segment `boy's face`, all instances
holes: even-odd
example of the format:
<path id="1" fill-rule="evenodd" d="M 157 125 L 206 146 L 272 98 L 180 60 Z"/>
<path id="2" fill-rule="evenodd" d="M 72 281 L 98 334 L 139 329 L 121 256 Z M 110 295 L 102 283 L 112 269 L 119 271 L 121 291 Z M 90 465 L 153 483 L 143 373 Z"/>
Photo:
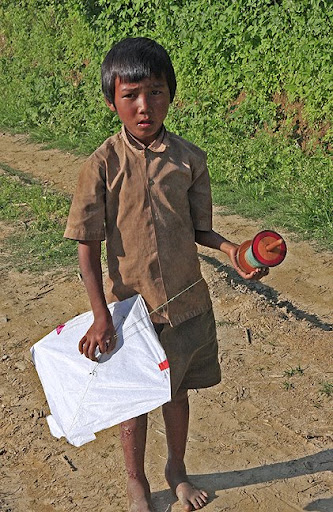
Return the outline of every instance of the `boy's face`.
<path id="1" fill-rule="evenodd" d="M 155 140 L 160 130 L 164 120 L 167 114 L 170 102 L 170 94 L 168 85 L 164 76 L 157 78 L 153 74 L 149 78 L 145 78 L 139 82 L 135 83 L 121 82 L 118 76 L 115 83 L 115 99 L 114 104 L 107 102 L 110 109 L 118 114 L 119 117 L 129 132 L 143 144 L 148 145 Z"/>

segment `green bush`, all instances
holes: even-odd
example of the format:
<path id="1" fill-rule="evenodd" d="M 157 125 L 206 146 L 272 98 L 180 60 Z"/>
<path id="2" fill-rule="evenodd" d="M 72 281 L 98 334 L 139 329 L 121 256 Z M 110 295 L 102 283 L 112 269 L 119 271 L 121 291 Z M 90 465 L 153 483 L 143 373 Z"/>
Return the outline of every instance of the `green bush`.
<path id="1" fill-rule="evenodd" d="M 110 134 L 119 128 L 119 122 L 106 108 L 100 90 L 100 66 L 105 54 L 114 43 L 124 37 L 145 35 L 157 39 L 170 53 L 175 67 L 178 83 L 178 91 L 167 121 L 168 127 L 207 150 L 216 199 L 233 205 L 233 198 L 246 193 L 241 202 L 252 215 L 255 208 L 263 215 L 262 206 L 267 206 L 267 223 L 270 204 L 280 209 L 274 198 L 289 194 L 294 208 L 289 209 L 285 221 L 279 216 L 279 223 L 314 237 L 326 239 L 332 235 L 332 162 L 329 154 L 332 142 L 332 30 L 333 6 L 330 0 L 62 0 L 3 0 L 0 9 L 0 125 L 5 129 L 28 132 L 41 141 L 89 153 Z"/>

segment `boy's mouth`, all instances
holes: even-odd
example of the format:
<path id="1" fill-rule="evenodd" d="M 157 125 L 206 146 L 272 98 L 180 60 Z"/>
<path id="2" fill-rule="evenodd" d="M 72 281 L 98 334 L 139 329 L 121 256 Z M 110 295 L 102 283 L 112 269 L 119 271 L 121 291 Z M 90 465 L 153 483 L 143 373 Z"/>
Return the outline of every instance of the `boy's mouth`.
<path id="1" fill-rule="evenodd" d="M 146 127 L 152 125 L 153 121 L 152 121 L 149 119 L 145 120 L 143 120 L 138 123 L 138 125 L 142 127 Z"/>

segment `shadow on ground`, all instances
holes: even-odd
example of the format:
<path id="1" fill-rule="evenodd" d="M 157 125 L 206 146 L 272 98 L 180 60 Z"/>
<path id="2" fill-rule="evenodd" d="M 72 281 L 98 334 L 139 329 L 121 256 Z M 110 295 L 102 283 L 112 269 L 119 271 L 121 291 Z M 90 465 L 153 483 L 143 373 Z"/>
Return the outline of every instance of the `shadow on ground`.
<path id="1" fill-rule="evenodd" d="M 322 512 L 332 512 L 333 510 L 333 498 L 329 498 L 325 499 L 321 499 L 315 500 L 315 501 L 308 504 L 308 505 L 303 509 L 307 511 Z"/>
<path id="2" fill-rule="evenodd" d="M 208 493 L 211 501 L 217 498 L 216 492 L 234 488 L 270 482 L 277 480 L 288 479 L 321 472 L 333 470 L 333 450 L 326 450 L 298 459 L 256 467 L 248 469 L 207 474 L 190 475 L 189 477 L 192 483 L 196 486 L 205 489 Z M 153 502 L 158 512 L 171 512 L 171 506 L 177 502 L 170 490 L 165 490 L 153 493 Z M 333 510 L 332 505 L 332 499 L 319 499 L 305 506 L 304 510 L 320 512 L 329 512 Z"/>
<path id="3" fill-rule="evenodd" d="M 322 320 L 317 315 L 306 312 L 300 309 L 291 302 L 287 300 L 280 299 L 279 292 L 269 286 L 257 281 L 247 281 L 240 277 L 232 267 L 223 264 L 217 259 L 199 253 L 200 259 L 201 259 L 210 265 L 214 266 L 216 271 L 223 273 L 226 281 L 231 288 L 234 288 L 240 285 L 250 291 L 256 293 L 267 300 L 276 307 L 282 309 L 293 316 L 298 320 L 304 320 L 318 328 L 325 331 L 333 331 L 333 325 Z"/>

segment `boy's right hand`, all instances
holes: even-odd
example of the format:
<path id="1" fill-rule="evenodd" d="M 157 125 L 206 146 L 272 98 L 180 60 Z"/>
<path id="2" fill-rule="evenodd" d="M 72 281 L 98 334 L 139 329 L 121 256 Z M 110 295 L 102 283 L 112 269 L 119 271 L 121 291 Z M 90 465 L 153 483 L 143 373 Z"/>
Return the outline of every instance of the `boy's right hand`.
<path id="1" fill-rule="evenodd" d="M 116 342 L 116 333 L 109 310 L 107 310 L 102 314 L 98 315 L 85 335 L 80 341 L 78 346 L 80 353 L 85 355 L 85 356 L 93 361 L 97 361 L 95 352 L 98 346 L 101 353 L 110 353 L 115 348 Z"/>

